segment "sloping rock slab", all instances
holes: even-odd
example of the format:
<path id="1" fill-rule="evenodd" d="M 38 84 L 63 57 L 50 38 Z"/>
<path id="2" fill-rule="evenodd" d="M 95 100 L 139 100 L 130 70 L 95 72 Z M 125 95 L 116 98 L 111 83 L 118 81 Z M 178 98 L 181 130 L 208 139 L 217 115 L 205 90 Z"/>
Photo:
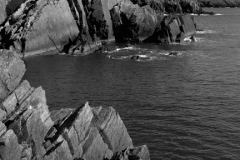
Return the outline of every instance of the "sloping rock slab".
<path id="1" fill-rule="evenodd" d="M 1 101 L 6 98 L 6 96 L 16 88 L 19 84 L 25 72 L 25 66 L 23 62 L 18 56 L 15 52 L 13 52 L 5 50 L 0 50 L 0 101 Z"/>

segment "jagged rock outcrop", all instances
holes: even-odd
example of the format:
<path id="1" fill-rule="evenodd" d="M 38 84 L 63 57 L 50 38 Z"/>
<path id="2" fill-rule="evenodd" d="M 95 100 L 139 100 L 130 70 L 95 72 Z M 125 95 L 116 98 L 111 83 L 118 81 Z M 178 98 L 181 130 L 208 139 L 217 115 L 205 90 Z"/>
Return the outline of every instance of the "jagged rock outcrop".
<path id="1" fill-rule="evenodd" d="M 131 41 L 141 41 L 146 42 L 165 43 L 180 42 L 187 36 L 194 35 L 196 28 L 193 18 L 188 15 L 172 15 L 164 16 L 161 12 L 161 7 L 154 9 L 149 6 L 151 5 L 145 5 L 141 7 L 131 2 L 121 2 L 113 8 L 110 12 L 112 17 L 113 23 L 113 28 L 116 41 L 122 42 Z"/>
<path id="2" fill-rule="evenodd" d="M 146 146 L 134 147 L 126 128 L 117 112 L 111 107 L 90 107 L 87 103 L 76 109 L 63 109 L 49 112 L 46 99 L 45 92 L 41 87 L 35 88 L 31 87 L 28 81 L 25 80 L 20 82 L 23 74 L 20 74 L 17 81 L 14 81 L 14 88 L 10 91 L 1 90 L 1 92 L 7 92 L 5 98 L 0 101 L 0 159 L 3 160 L 128 160 L 132 159 L 141 160 L 150 160 L 149 152 Z M 16 72 L 25 71 L 25 66 L 17 54 L 6 50 L 2 50 L 0 55 L 0 59 L 6 59 L 4 66 L 0 68 L 1 73 L 8 73 L 11 75 L 15 75 L 15 71 L 10 69 L 13 66 L 20 69 Z M 5 81 L 6 78 L 9 83 L 13 82 L 10 76 L 8 77 L 0 77 L 0 80 Z"/>
<path id="3" fill-rule="evenodd" d="M 158 27 L 156 29 L 153 35 L 146 39 L 146 42 L 152 42 L 165 43 L 180 42 L 178 43 L 182 42 L 185 37 L 188 36 L 194 35 L 194 34 L 196 30 L 196 25 L 192 17 L 188 15 L 178 16 L 174 15 L 176 16 L 171 16 L 165 17 Z"/>
<path id="4" fill-rule="evenodd" d="M 158 17 L 155 11 L 148 5 L 146 5 L 142 7 L 140 7 L 137 5 L 132 4 L 132 2 L 121 2 L 113 8 L 110 12 L 113 20 L 114 32 L 115 37 L 116 41 L 124 42 L 127 41 L 137 41 L 141 40 L 142 41 L 152 35 L 158 23 Z"/>
<path id="5" fill-rule="evenodd" d="M 182 9 L 182 12 L 187 13 L 197 13 L 201 11 L 202 11 L 202 10 L 198 2 L 196 1 L 198 0 L 180 0 L 180 1 L 179 3 Z"/>
<path id="6" fill-rule="evenodd" d="M 6 51 L 0 50 L 0 100 L 1 100 L 5 99 L 7 95 L 15 89 L 18 85 L 21 79 L 25 72 L 25 66 L 23 62 L 18 57 L 17 59 L 16 53 L 10 51 Z"/>
<path id="7" fill-rule="evenodd" d="M 114 40 L 123 42 L 130 41 L 143 41 L 157 32 L 162 25 L 165 13 L 170 14 L 178 14 L 196 12 L 200 10 L 198 3 L 194 0 L 107 0 L 10 0 L 4 0 L 0 2 L 0 9 L 1 13 L 0 20 L 0 48 L 14 50 L 23 56 L 27 56 L 50 51 L 61 52 L 69 54 L 81 54 L 91 52 L 101 48 L 102 41 L 107 41 Z"/>
<path id="8" fill-rule="evenodd" d="M 197 0 L 201 7 L 240 7 L 240 0 Z"/>

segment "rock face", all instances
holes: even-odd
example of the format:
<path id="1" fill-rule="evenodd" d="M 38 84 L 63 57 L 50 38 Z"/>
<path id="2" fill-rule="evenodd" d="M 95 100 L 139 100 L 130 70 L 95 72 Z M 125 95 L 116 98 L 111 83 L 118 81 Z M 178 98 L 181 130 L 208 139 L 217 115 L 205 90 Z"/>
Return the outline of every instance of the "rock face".
<path id="1" fill-rule="evenodd" d="M 14 86 L 11 91 L 6 90 L 2 90 L 1 93 L 6 92 L 5 98 L 0 101 L 0 154 L 1 160 L 128 160 L 132 159 L 141 160 L 150 160 L 149 152 L 146 146 L 134 147 L 126 128 L 117 112 L 111 107 L 90 107 L 87 103 L 76 109 L 63 109 L 51 112 L 50 114 L 46 101 L 45 92 L 41 87 L 35 88 L 31 87 L 28 81 L 25 80 L 21 82 L 19 80 L 13 82 Z M 8 57 L 4 67 L 0 68 L 0 73 L 5 73 L 4 69 L 7 68 L 9 75 L 15 75 L 15 70 L 8 70 L 13 66 L 17 67 L 20 73 L 25 70 L 25 66 L 17 54 L 3 49 L 0 56 L 1 59 Z M 21 79 L 24 74 L 20 74 L 18 78 Z M 5 77 L 0 77 L 3 82 Z M 10 79 L 8 83 L 12 82 Z"/>
<path id="2" fill-rule="evenodd" d="M 194 34 L 196 30 L 196 26 L 192 17 L 188 15 L 178 16 L 174 15 L 176 16 L 172 16 L 164 17 L 163 21 L 160 24 L 156 29 L 153 35 L 146 39 L 146 42 L 151 42 L 166 43 L 179 42 L 179 43 L 187 36 L 189 36 L 194 35 Z"/>
<path id="3" fill-rule="evenodd" d="M 201 7 L 240 7 L 240 0 L 198 0 L 198 4 L 199 3 Z"/>
<path id="4" fill-rule="evenodd" d="M 5 99 L 7 95 L 15 89 L 18 85 L 21 79 L 24 74 L 26 69 L 24 64 L 16 55 L 16 53 L 10 51 L 6 51 L 0 50 L 0 100 L 1 100 Z"/>
<path id="5" fill-rule="evenodd" d="M 100 48 L 103 41 L 107 41 L 114 40 L 122 42 L 133 41 L 143 41 L 159 32 L 159 36 L 167 34 L 161 32 L 165 17 L 164 14 L 178 14 L 187 13 L 197 12 L 201 9 L 195 0 L 108 0 L 4 0 L 0 2 L 0 10 L 2 14 L 0 16 L 0 48 L 14 50 L 23 56 L 27 56 L 50 51 L 63 52 L 68 54 L 85 53 L 92 52 Z M 188 23 L 194 23 L 190 18 Z M 166 39 L 172 39 L 170 36 Z M 186 25 L 184 24 L 177 25 Z"/>

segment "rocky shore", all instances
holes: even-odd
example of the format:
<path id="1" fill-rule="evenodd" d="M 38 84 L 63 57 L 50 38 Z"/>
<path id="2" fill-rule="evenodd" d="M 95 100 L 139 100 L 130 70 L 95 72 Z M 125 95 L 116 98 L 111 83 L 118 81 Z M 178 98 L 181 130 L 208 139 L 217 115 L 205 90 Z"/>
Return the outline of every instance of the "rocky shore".
<path id="1" fill-rule="evenodd" d="M 26 70 L 24 63 L 14 51 L 2 50 L 0 52 L 0 100 L 1 104 L 0 109 L 0 159 L 3 160 L 149 160 L 150 158 L 148 149 L 146 145 L 138 147 L 133 147 L 133 143 L 122 120 L 117 112 L 111 107 L 90 107 L 87 103 L 75 109 L 66 108 L 49 113 L 45 92 L 42 87 L 32 88 L 27 80 L 21 80 Z"/>
<path id="2" fill-rule="evenodd" d="M 194 0 L 104 0 L 10 0 L 4 0 L 0 2 L 0 16 L 0 48 L 15 51 L 22 56 L 26 56 L 50 52 L 54 53 L 77 54 L 86 54 L 102 48 L 102 44 L 114 40 L 118 42 L 143 42 L 164 43 L 181 42 L 184 37 L 194 34 L 196 29 L 194 21 L 189 15 L 184 15 L 187 13 L 199 13 L 201 9 L 198 3 Z"/>
<path id="3" fill-rule="evenodd" d="M 202 11 L 197 2 L 190 0 L 88 0 L 2 0 L 0 4 L 0 51 L 0 138 L 0 160 L 149 160 L 150 158 L 147 146 L 134 147 L 126 128 L 117 112 L 111 107 L 90 107 L 88 103 L 76 109 L 65 108 L 60 110 L 49 112 L 45 92 L 41 87 L 33 88 L 27 80 L 21 80 L 26 70 L 25 65 L 21 58 L 32 55 L 50 52 L 70 54 L 86 54 L 99 49 L 103 49 L 105 44 L 113 40 L 117 42 L 175 43 L 176 42 L 181 43 L 185 37 L 193 36 L 196 31 L 196 26 L 193 18 L 185 13 L 196 13 Z"/>

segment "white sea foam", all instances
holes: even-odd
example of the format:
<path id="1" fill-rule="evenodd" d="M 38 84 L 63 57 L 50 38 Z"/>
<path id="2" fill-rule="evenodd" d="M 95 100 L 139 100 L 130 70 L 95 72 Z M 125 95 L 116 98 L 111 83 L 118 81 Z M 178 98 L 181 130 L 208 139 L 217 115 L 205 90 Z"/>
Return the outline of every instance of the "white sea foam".
<path id="1" fill-rule="evenodd" d="M 108 56 L 109 58 L 118 60 L 129 59 L 131 57 L 127 56 Z"/>
<path id="2" fill-rule="evenodd" d="M 184 42 L 191 42 L 192 41 L 190 37 L 186 37 L 185 39 L 184 37 Z"/>
<path id="3" fill-rule="evenodd" d="M 145 55 L 137 55 L 142 58 L 147 58 L 149 56 Z"/>
<path id="4" fill-rule="evenodd" d="M 199 37 L 195 37 L 195 41 L 198 42 L 203 42 L 204 40 L 204 38 Z"/>
<path id="5" fill-rule="evenodd" d="M 212 34 L 217 33 L 215 31 L 211 30 L 205 30 L 201 31 L 198 31 L 195 33 L 200 34 Z"/>
<path id="6" fill-rule="evenodd" d="M 138 49 L 131 46 L 128 47 L 125 47 L 121 49 L 124 50 L 129 50 Z"/>
<path id="7" fill-rule="evenodd" d="M 201 14 L 199 15 L 202 16 L 212 16 L 212 14 Z M 225 14 L 215 13 L 217 14 L 213 14 L 215 16 L 220 16 Z M 198 16 L 199 14 L 189 14 L 193 16 Z"/>
<path id="8" fill-rule="evenodd" d="M 137 50 L 142 48 L 137 48 L 132 46 L 128 46 L 130 47 L 118 48 L 114 49 L 116 50 L 108 51 L 108 53 L 113 53 L 118 52 L 124 50 Z"/>
<path id="9" fill-rule="evenodd" d="M 211 14 L 200 14 L 200 16 L 209 16 Z M 219 16 L 224 14 L 216 13 L 218 14 L 214 14 L 212 15 Z M 195 16 L 199 16 L 199 14 L 191 14 L 189 15 Z"/>

